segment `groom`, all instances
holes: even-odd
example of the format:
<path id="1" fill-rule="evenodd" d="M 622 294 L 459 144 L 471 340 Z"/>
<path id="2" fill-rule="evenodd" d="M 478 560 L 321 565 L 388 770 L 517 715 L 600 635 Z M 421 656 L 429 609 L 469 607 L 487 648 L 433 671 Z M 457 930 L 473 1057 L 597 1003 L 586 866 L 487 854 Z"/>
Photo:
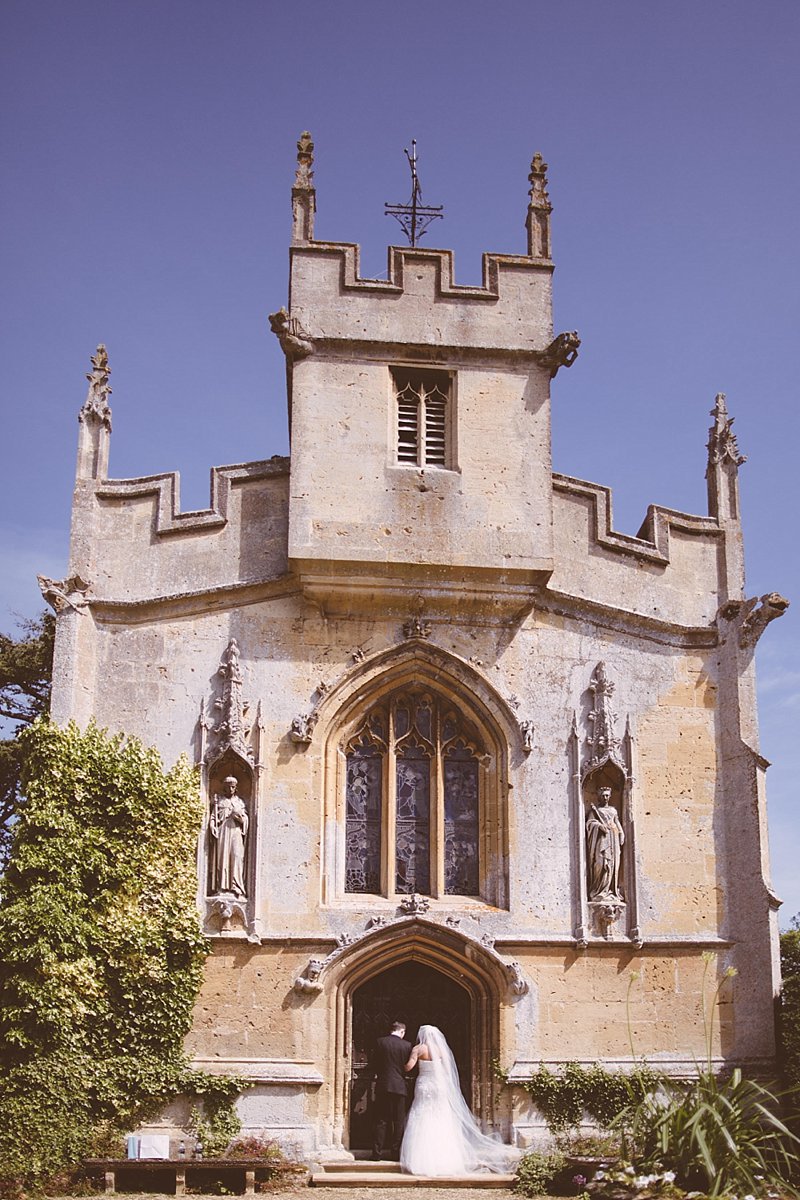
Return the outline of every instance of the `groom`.
<path id="1" fill-rule="evenodd" d="M 407 1088 L 405 1065 L 412 1051 L 412 1044 L 405 1039 L 406 1026 L 401 1022 L 395 1021 L 390 1034 L 377 1040 L 374 1063 L 376 1088 L 376 1119 L 372 1159 L 398 1161 L 406 1120 Z"/>

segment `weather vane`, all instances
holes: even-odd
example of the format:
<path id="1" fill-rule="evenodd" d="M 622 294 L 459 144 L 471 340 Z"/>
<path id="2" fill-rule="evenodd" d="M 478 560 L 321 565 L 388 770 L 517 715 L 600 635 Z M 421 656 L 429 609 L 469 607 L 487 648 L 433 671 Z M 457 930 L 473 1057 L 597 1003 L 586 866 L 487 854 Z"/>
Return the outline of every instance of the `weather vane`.
<path id="1" fill-rule="evenodd" d="M 412 139 L 411 152 L 404 150 L 409 163 L 412 179 L 412 191 L 410 201 L 406 204 L 385 204 L 385 215 L 391 215 L 397 219 L 411 246 L 415 247 L 433 220 L 442 217 L 443 206 L 422 206 L 422 192 L 417 173 L 416 139 Z"/>

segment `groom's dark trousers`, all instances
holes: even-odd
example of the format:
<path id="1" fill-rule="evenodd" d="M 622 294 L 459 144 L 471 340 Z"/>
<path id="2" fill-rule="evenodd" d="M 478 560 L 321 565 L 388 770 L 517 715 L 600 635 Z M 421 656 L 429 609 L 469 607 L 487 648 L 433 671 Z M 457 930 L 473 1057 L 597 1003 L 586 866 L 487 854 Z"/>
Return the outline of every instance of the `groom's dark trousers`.
<path id="1" fill-rule="evenodd" d="M 394 1162 L 398 1160 L 406 1121 L 407 1085 L 404 1069 L 412 1050 L 411 1042 L 394 1035 L 377 1039 L 374 1061 L 376 1089 L 376 1118 L 373 1148 L 373 1157 L 378 1160 L 391 1158 Z"/>

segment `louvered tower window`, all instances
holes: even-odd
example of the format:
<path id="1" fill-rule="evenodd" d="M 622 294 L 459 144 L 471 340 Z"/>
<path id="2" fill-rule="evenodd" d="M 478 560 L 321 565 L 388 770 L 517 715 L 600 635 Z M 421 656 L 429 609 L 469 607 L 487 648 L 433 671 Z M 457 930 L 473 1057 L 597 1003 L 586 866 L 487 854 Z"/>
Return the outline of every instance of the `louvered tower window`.
<path id="1" fill-rule="evenodd" d="M 451 375 L 444 371 L 397 368 L 392 371 L 396 401 L 397 423 L 397 463 L 418 466 L 451 466 L 450 433 Z"/>

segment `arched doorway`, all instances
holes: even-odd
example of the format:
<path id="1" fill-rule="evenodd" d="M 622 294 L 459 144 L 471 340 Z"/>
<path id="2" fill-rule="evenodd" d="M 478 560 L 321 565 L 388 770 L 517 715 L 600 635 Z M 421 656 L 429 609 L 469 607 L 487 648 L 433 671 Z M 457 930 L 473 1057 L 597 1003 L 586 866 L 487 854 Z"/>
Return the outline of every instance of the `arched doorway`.
<path id="1" fill-rule="evenodd" d="M 406 961 L 391 967 L 374 976 L 355 990 L 352 997 L 352 1041 L 349 1145 L 352 1151 L 369 1150 L 372 1145 L 374 1122 L 371 1095 L 373 1047 L 376 1039 L 388 1033 L 393 1020 L 403 1020 L 407 1027 L 406 1038 L 414 1044 L 420 1024 L 436 1025 L 445 1035 L 456 1059 L 463 1093 L 468 1104 L 472 1096 L 472 1006 L 469 992 L 452 979 L 424 962 Z M 409 1100 L 414 1093 L 410 1087 Z"/>

